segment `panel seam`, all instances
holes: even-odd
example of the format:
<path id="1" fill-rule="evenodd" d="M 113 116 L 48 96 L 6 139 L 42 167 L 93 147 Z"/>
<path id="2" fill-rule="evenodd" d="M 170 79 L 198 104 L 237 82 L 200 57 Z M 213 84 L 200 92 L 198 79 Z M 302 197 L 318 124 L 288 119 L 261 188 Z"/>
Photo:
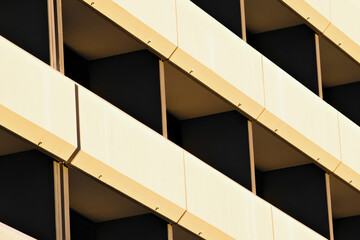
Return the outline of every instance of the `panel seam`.
<path id="1" fill-rule="evenodd" d="M 170 59 L 174 54 L 178 48 L 178 46 L 176 46 L 176 48 L 174 50 L 167 59 L 167 60 L 171 60 Z"/>
<path id="2" fill-rule="evenodd" d="M 187 196 L 187 186 L 186 175 L 186 171 L 185 156 L 185 152 L 186 151 L 182 150 L 183 154 L 183 161 L 184 171 L 184 175 L 185 191 L 185 202 L 186 212 L 188 208 L 187 199 L 188 201 Z"/>
<path id="3" fill-rule="evenodd" d="M 271 216 L 272 226 L 273 240 L 275 240 L 275 233 L 274 222 L 273 207 L 272 206 L 270 207 L 271 211 Z"/>
<path id="4" fill-rule="evenodd" d="M 187 211 L 186 209 L 184 212 L 176 223 L 179 224 L 179 223 L 184 216 Z"/>
<path id="5" fill-rule="evenodd" d="M 77 156 L 81 149 L 81 141 L 80 126 L 80 122 L 79 97 L 79 91 L 78 86 L 77 84 L 73 84 L 75 85 L 75 104 L 76 128 L 77 143 L 77 147 L 66 163 L 67 164 L 71 164 L 71 163 L 75 158 Z"/>
<path id="6" fill-rule="evenodd" d="M 178 19 L 178 13 L 177 0 L 174 0 L 175 4 L 175 10 L 176 24 L 176 28 L 177 44 L 177 48 L 179 44 L 179 34 Z M 169 55 L 171 56 L 173 54 Z M 170 60 L 170 56 L 169 58 Z"/>
<path id="7" fill-rule="evenodd" d="M 322 34 L 325 34 L 326 30 L 330 27 L 331 23 L 332 25 L 331 21 L 330 21 L 326 28 L 323 30 Z M 335 43 L 332 39 L 331 41 L 335 44 Z"/>
<path id="8" fill-rule="evenodd" d="M 261 55 L 261 68 L 262 74 L 263 88 L 264 104 L 264 108 L 266 108 L 266 101 L 265 86 L 265 81 L 264 66 L 264 56 Z"/>
<path id="9" fill-rule="evenodd" d="M 337 118 L 338 126 L 339 142 L 339 146 L 340 158 L 340 162 L 336 168 L 334 170 L 335 173 L 335 170 L 339 167 L 343 160 L 342 151 L 341 138 L 340 123 L 340 116 L 338 110 L 337 113 Z"/>
<path id="10" fill-rule="evenodd" d="M 259 120 L 259 119 L 266 109 L 264 107 L 263 109 L 259 115 L 256 119 L 258 122 Z"/>

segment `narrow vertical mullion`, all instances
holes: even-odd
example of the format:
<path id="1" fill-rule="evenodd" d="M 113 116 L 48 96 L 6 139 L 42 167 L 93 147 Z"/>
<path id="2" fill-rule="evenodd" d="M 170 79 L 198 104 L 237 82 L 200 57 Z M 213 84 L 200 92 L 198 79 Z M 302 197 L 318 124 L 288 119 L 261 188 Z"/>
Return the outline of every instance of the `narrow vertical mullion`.
<path id="1" fill-rule="evenodd" d="M 244 1 L 246 0 L 240 0 L 240 7 L 241 23 L 242 37 L 243 41 L 247 42 L 246 25 L 245 7 L 245 3 Z"/>
<path id="2" fill-rule="evenodd" d="M 169 240 L 174 240 L 173 235 L 173 226 L 171 224 L 167 224 L 168 239 Z"/>
<path id="3" fill-rule="evenodd" d="M 54 161 L 53 164 L 54 185 L 54 194 L 55 214 L 55 222 L 56 236 L 56 240 L 62 240 L 63 238 L 63 229 L 62 210 L 62 193 L 61 195 L 62 190 L 62 186 L 61 181 L 62 183 L 61 174 L 61 168 L 60 163 Z"/>
<path id="4" fill-rule="evenodd" d="M 66 240 L 70 240 L 70 211 L 69 192 L 69 184 L 68 169 L 63 163 L 61 164 L 62 170 L 62 178 L 63 182 L 62 187 L 62 193 L 63 197 L 62 198 L 63 202 L 62 207 L 63 205 L 63 217 L 64 235 L 64 239 Z"/>
<path id="5" fill-rule="evenodd" d="M 319 97 L 322 99 L 323 99 L 323 95 L 322 78 L 322 71 L 321 67 L 320 48 L 319 36 L 316 32 L 315 34 L 315 40 L 316 56 L 317 72 Z"/>
<path id="6" fill-rule="evenodd" d="M 63 29 L 62 10 L 62 0 L 56 0 L 56 12 L 57 20 L 56 24 L 57 28 L 57 61 L 58 71 L 59 71 L 64 74 L 65 69 L 64 68 L 64 55 L 63 36 Z"/>
<path id="7" fill-rule="evenodd" d="M 162 124 L 162 133 L 165 138 L 168 138 L 167 125 L 166 105 L 166 99 L 165 80 L 165 71 L 164 62 L 163 60 L 159 60 L 160 86 L 161 102 L 161 106 Z"/>
<path id="8" fill-rule="evenodd" d="M 330 177 L 328 173 L 325 173 L 326 190 L 327 200 L 328 213 L 329 223 L 329 228 L 330 240 L 334 240 L 333 222 L 332 209 L 331 195 L 330 182 Z"/>
<path id="9" fill-rule="evenodd" d="M 50 61 L 50 66 L 56 69 L 57 69 L 57 61 L 56 44 L 57 46 L 56 39 L 56 31 L 54 11 L 54 4 L 53 0 L 47 0 L 48 18 L 49 39 L 49 49 L 50 57 L 49 55 Z"/>
<path id="10" fill-rule="evenodd" d="M 248 130 L 249 148 L 250 163 L 251 181 L 251 185 L 252 193 L 256 195 L 256 177 L 255 166 L 254 151 L 253 134 L 253 130 L 252 123 L 249 119 L 248 122 Z"/>

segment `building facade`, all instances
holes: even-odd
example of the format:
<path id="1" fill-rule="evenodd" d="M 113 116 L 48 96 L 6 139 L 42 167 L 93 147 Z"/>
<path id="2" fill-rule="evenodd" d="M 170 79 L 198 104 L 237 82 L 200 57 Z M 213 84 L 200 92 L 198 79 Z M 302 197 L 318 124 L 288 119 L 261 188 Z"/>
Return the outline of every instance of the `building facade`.
<path id="1" fill-rule="evenodd" d="M 36 1 L 5 1 L 0 8 L 0 239 L 108 240 L 119 239 L 194 240 L 198 239 L 319 240 L 323 239 L 338 240 L 359 239 L 360 233 L 360 21 L 360 4 L 354 0 L 40 0 Z"/>

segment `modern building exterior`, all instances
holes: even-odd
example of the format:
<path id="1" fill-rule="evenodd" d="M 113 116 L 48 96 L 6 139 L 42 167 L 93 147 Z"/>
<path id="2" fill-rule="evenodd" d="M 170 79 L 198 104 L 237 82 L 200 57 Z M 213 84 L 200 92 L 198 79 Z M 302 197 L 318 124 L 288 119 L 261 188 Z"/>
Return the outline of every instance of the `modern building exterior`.
<path id="1" fill-rule="evenodd" d="M 198 239 L 301 240 L 339 240 L 360 239 L 360 3 L 355 0 L 53 0 L 23 1 L 4 1 L 0 10 L 0 239 L 108 240 L 119 239 L 194 240 Z"/>

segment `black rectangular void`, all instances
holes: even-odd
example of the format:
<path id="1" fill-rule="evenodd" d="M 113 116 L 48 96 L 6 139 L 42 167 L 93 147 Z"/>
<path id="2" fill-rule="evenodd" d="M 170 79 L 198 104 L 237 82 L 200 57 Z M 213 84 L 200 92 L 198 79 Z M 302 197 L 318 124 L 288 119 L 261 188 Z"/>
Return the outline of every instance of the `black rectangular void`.
<path id="1" fill-rule="evenodd" d="M 181 121 L 168 111 L 167 112 L 167 127 L 168 139 L 173 142 L 179 146 L 183 147 L 182 140 L 182 132 L 181 125 L 182 127 Z"/>
<path id="2" fill-rule="evenodd" d="M 47 0 L 31 1 L 21 0 L 19 1 L 2 1 L 0 9 L 0 35 L 12 42 L 31 54 L 48 64 L 50 63 L 49 48 L 48 12 L 47 5 Z"/>
<path id="3" fill-rule="evenodd" d="M 153 214 L 147 214 L 145 215 L 136 216 L 123 219 L 112 220 L 107 222 L 99 223 L 97 227 L 97 240 L 109 240 L 114 239 L 114 236 L 118 236 L 121 238 L 139 240 L 145 239 L 158 240 L 167 240 L 167 223 Z M 139 226 L 141 226 L 141 231 L 139 231 Z"/>
<path id="4" fill-rule="evenodd" d="M 251 188 L 250 165 L 249 151 L 247 118 L 236 111 L 234 107 L 193 79 L 186 73 L 177 68 L 169 62 L 165 62 L 165 84 L 167 115 L 167 127 L 168 139 L 172 141 L 211 166 L 245 187 L 250 190 Z"/>
<path id="5" fill-rule="evenodd" d="M 144 239 L 167 240 L 167 222 L 156 216 L 148 209 L 133 200 L 85 174 L 70 167 L 69 172 L 70 216 L 71 239 L 77 240 L 81 240 L 85 239 L 90 240 L 130 239 L 139 240 Z"/>
<path id="6" fill-rule="evenodd" d="M 63 7 L 64 31 L 64 41 L 65 75 L 82 85 L 151 128 L 159 133 L 162 133 L 159 63 L 159 58 L 148 50 L 135 39 L 107 19 L 84 4 L 77 0 L 63 0 Z"/>
<path id="7" fill-rule="evenodd" d="M 163 220 L 152 214 L 148 214 L 113 220 L 99 223 L 95 223 L 87 219 L 74 211 L 71 211 L 70 218 L 71 216 L 71 239 L 77 240 L 81 240 L 85 239 L 90 240 L 102 240 L 125 239 L 140 240 L 144 239 L 159 240 L 167 240 L 167 223 Z"/>
<path id="8" fill-rule="evenodd" d="M 181 137 L 182 147 L 216 169 L 248 189 L 251 190 L 250 162 L 249 151 L 247 118 L 246 118 L 236 111 L 227 112 L 181 121 Z"/>
<path id="9" fill-rule="evenodd" d="M 345 240 L 352 240 L 357 239 L 360 234 L 360 227 L 359 229 L 360 223 L 360 216 L 354 216 L 350 217 L 337 219 L 335 219 L 333 223 L 334 227 L 334 239 Z"/>
<path id="10" fill-rule="evenodd" d="M 360 125 L 360 109 L 358 104 L 360 101 L 360 81 L 351 83 L 324 88 L 323 93 L 324 91 L 324 100 L 327 102 L 339 111 L 358 125 Z"/>
<path id="11" fill-rule="evenodd" d="M 300 25 L 279 29 L 273 30 L 261 33 L 253 34 L 248 33 L 248 43 L 273 62 L 317 95 L 318 95 L 318 88 L 317 71 L 315 41 L 315 32 L 306 25 Z"/>
<path id="12" fill-rule="evenodd" d="M 28 235 L 37 239 L 56 239 L 55 228 L 54 184 L 53 167 L 53 160 L 39 151 L 34 150 L 6 155 L 0 157 L 0 213 L 0 221 Z"/>
<path id="13" fill-rule="evenodd" d="M 258 185 L 261 185 L 261 192 L 258 193 L 262 198 L 309 227 L 320 234 L 327 238 L 329 237 L 329 231 L 328 214 L 326 193 L 325 172 L 315 165 L 312 164 L 303 165 L 265 172 L 261 172 L 261 177 L 257 177 Z"/>
<path id="14" fill-rule="evenodd" d="M 231 31 L 241 38 L 242 36 L 241 21 L 240 0 L 224 0 L 220 1 L 216 0 L 190 0 L 194 3 L 204 11 L 206 12 Z"/>

